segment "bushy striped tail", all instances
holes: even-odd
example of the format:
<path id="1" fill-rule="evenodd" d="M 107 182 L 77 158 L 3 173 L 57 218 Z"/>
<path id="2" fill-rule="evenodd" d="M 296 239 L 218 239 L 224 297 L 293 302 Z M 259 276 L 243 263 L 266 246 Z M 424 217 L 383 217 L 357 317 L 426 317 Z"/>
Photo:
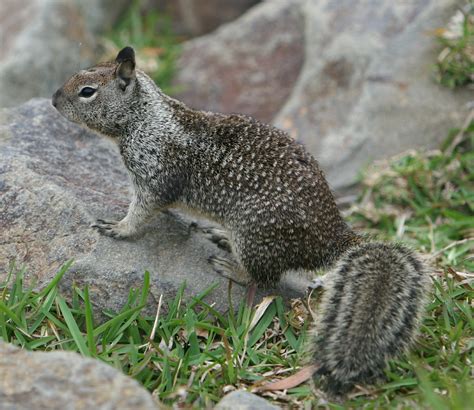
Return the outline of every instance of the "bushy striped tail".
<path id="1" fill-rule="evenodd" d="M 352 389 L 355 384 L 370 384 L 382 376 L 388 360 L 404 352 L 414 341 L 424 309 L 426 297 L 430 282 L 428 273 L 416 254 L 404 246 L 377 242 L 358 244 L 346 251 L 333 268 L 324 279 L 325 290 L 318 310 L 312 343 L 312 360 L 319 368 L 314 377 L 331 396 L 343 395 Z"/>

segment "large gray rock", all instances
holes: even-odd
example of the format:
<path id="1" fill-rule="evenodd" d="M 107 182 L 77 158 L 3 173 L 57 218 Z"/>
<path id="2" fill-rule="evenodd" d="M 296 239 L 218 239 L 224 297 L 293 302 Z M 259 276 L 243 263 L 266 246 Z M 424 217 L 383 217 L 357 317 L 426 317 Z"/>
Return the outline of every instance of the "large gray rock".
<path id="1" fill-rule="evenodd" d="M 190 36 L 196 36 L 205 34 L 215 29 L 222 24 L 233 20 L 242 14 L 246 10 L 261 0 L 177 0 L 149 0 L 141 3 L 146 11 L 158 10 L 168 16 L 172 22 L 172 26 L 173 32 L 183 35 Z"/>
<path id="2" fill-rule="evenodd" d="M 119 219 L 125 215 L 129 201 L 129 180 L 116 146 L 111 142 L 67 121 L 52 108 L 49 100 L 36 99 L 14 109 L 0 111 L 0 282 L 5 279 L 10 261 L 16 261 L 17 266 L 26 266 L 28 270 L 27 280 L 37 279 L 40 286 L 48 282 L 66 260 L 74 259 L 75 263 L 62 280 L 62 287 L 66 292 L 74 283 L 81 287 L 88 283 L 91 290 L 91 300 L 100 309 L 118 310 L 125 302 L 130 288 L 142 286 L 144 270 L 148 270 L 151 275 L 150 309 L 156 309 L 156 302 L 163 293 L 165 302 L 172 299 L 183 282 L 187 283 L 187 295 L 196 295 L 215 283 L 220 286 L 206 299 L 222 311 L 228 308 L 227 291 L 228 281 L 214 271 L 208 262 L 210 255 L 221 255 L 225 252 L 204 237 L 201 230 L 190 227 L 190 220 L 174 212 L 160 214 L 144 231 L 143 236 L 133 240 L 117 240 L 100 235 L 89 226 L 97 217 Z M 306 285 L 303 279 L 289 277 L 276 292 L 292 296 L 300 295 Z M 246 291 L 243 286 L 233 285 L 233 303 L 240 301 Z"/>
<path id="3" fill-rule="evenodd" d="M 194 108 L 214 111 L 247 113 L 261 120 L 269 122 L 286 101 L 297 79 L 304 60 L 304 34 L 302 28 L 304 24 L 304 17 L 298 4 L 300 0 L 279 0 L 265 3 L 255 7 L 235 22 L 224 25 L 213 33 L 186 43 L 178 63 L 179 68 L 174 82 L 181 91 L 175 95 Z"/>
<path id="4" fill-rule="evenodd" d="M 97 42 L 101 34 L 108 30 L 128 2 L 123 0 L 3 0 L 0 3 L 0 82 L 0 107 L 14 106 L 33 97 L 46 97 L 52 94 L 59 84 L 78 69 L 96 62 L 98 56 L 96 52 Z"/>
<path id="5" fill-rule="evenodd" d="M 77 353 L 61 351 L 49 352 L 32 352 L 26 351 L 0 341 L 0 409 L 5 410 L 70 410 L 74 409 L 121 410 L 154 410 L 162 408 L 140 384 L 112 367 L 97 360 L 82 357 Z"/>
<path id="6" fill-rule="evenodd" d="M 458 0 L 417 0 L 406 2 L 387 0 L 354 1 L 308 0 L 273 0 L 256 6 L 242 17 L 207 36 L 193 40 L 186 45 L 179 63 L 176 83 L 186 90 L 179 95 L 187 102 L 200 108 L 229 112 L 243 112 L 273 123 L 286 130 L 296 139 L 306 145 L 322 164 L 333 187 L 341 189 L 353 184 L 360 168 L 372 160 L 388 156 L 412 147 L 437 147 L 450 128 L 460 125 L 467 114 L 467 102 L 473 99 L 471 90 L 452 91 L 437 84 L 432 80 L 432 69 L 441 47 L 430 33 L 446 24 L 459 4 Z M 263 36 L 261 32 L 262 24 L 266 27 Z"/>

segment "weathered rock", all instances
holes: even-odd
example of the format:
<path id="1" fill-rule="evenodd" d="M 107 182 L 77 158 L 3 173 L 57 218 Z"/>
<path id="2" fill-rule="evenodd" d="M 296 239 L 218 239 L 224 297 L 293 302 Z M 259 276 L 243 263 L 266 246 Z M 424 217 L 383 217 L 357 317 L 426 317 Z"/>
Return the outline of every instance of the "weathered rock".
<path id="1" fill-rule="evenodd" d="M 106 409 L 127 410 L 131 409 L 154 410 L 162 408 L 140 384 L 112 367 L 97 360 L 83 357 L 76 353 L 63 351 L 47 352 L 30 352 L 0 341 L 0 409 L 5 410 L 39 410 Z"/>
<path id="2" fill-rule="evenodd" d="M 401 2 L 372 0 L 368 1 L 293 0 L 288 1 L 269 1 L 255 7 L 236 21 L 207 36 L 193 40 L 184 47 L 176 82 L 186 88 L 180 95 L 186 101 L 200 108 L 229 112 L 244 112 L 266 121 L 272 118 L 276 125 L 288 131 L 296 139 L 306 145 L 322 164 L 333 187 L 341 189 L 353 183 L 361 167 L 371 160 L 391 155 L 412 147 L 437 147 L 450 128 L 461 124 L 468 110 L 466 103 L 474 98 L 469 90 L 452 91 L 434 83 L 431 73 L 440 47 L 431 32 L 447 23 L 459 3 L 455 0 L 420 0 Z M 283 52 L 265 52 L 284 38 L 289 40 Z M 260 76 L 264 79 L 255 86 L 253 78 Z M 263 36 L 260 30 L 263 25 L 267 26 Z"/>
<path id="3" fill-rule="evenodd" d="M 190 228 L 190 221 L 175 213 L 161 213 L 144 231 L 144 235 L 134 240 L 116 240 L 100 235 L 88 225 L 98 217 L 119 219 L 125 215 L 129 200 L 129 180 L 117 149 L 111 142 L 67 121 L 52 108 L 49 100 L 36 99 L 14 109 L 0 111 L 0 230 L 0 282 L 6 278 L 9 262 L 13 261 L 28 268 L 27 280 L 37 279 L 40 286 L 48 282 L 66 260 L 74 259 L 75 263 L 62 280 L 62 289 L 69 290 L 73 282 L 82 288 L 87 282 L 91 291 L 91 300 L 100 309 L 118 310 L 124 305 L 130 288 L 142 286 L 144 270 L 151 273 L 151 288 L 150 307 L 156 308 L 156 302 L 162 293 L 165 301 L 172 299 L 183 282 L 187 283 L 187 295 L 196 295 L 215 283 L 220 286 L 206 299 L 223 312 L 228 306 L 227 291 L 228 281 L 214 271 L 208 262 L 208 257 L 224 252 L 203 236 L 201 230 Z M 302 293 L 305 283 L 303 279 L 289 277 L 277 291 L 291 297 Z M 233 285 L 233 303 L 240 301 L 245 291 L 243 286 Z"/>
<path id="4" fill-rule="evenodd" d="M 281 407 L 272 404 L 260 397 L 256 395 L 246 391 L 235 391 L 228 394 L 215 406 L 215 410 L 277 410 Z"/>
<path id="5" fill-rule="evenodd" d="M 2 51 L 0 55 L 0 107 L 14 106 L 33 97 L 50 96 L 62 81 L 80 68 L 95 63 L 97 59 L 96 48 L 99 35 L 108 29 L 128 2 L 123 0 L 3 0 L 0 3 L 0 47 Z"/>
<path id="6" fill-rule="evenodd" d="M 180 91 L 176 96 L 195 108 L 226 112 L 242 112 L 253 116 L 261 120 L 269 122 L 286 101 L 297 79 L 303 62 L 304 52 L 303 14 L 297 0 L 277 0 L 253 8 L 236 22 L 225 25 L 210 35 L 192 40 L 184 45 L 183 51 L 178 63 L 179 68 L 175 81 Z"/>
<path id="7" fill-rule="evenodd" d="M 222 24 L 233 20 L 239 16 L 249 8 L 261 0 L 228 0 L 224 1 L 220 0 L 150 0 L 145 3 L 146 10 L 159 10 L 169 16 L 172 22 L 172 28 L 175 33 L 190 36 L 196 36 L 205 34 L 215 29 Z"/>

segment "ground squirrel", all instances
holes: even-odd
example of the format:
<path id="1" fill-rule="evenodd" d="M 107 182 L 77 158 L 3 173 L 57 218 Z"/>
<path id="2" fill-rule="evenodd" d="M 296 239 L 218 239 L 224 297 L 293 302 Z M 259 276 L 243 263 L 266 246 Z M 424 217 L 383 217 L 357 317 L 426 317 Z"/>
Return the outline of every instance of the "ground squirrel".
<path id="1" fill-rule="evenodd" d="M 286 271 L 329 269 L 313 339 L 313 360 L 319 367 L 315 377 L 322 378 L 326 390 L 333 394 L 343 394 L 355 384 L 373 382 L 383 371 L 387 360 L 405 349 L 413 339 L 417 329 L 429 280 L 426 271 L 416 255 L 404 246 L 367 241 L 352 231 L 342 218 L 326 180 L 316 160 L 284 131 L 242 115 L 228 115 L 194 110 L 164 94 L 146 74 L 136 68 L 133 48 L 127 47 L 119 52 L 115 62 L 103 63 L 75 74 L 53 96 L 52 103 L 66 118 L 114 139 L 118 145 L 134 188 L 134 193 L 127 215 L 120 221 L 99 220 L 94 226 L 103 234 L 117 238 L 133 236 L 155 211 L 178 205 L 200 212 L 222 224 L 229 233 L 229 240 L 236 261 L 234 268 L 244 272 L 259 286 L 270 286 L 277 283 Z"/>

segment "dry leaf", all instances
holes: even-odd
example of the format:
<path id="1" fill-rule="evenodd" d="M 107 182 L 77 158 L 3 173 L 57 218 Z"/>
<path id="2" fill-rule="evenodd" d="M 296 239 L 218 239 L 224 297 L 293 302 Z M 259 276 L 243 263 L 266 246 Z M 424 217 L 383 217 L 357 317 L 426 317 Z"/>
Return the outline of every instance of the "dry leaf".
<path id="1" fill-rule="evenodd" d="M 286 390 L 297 386 L 308 380 L 310 380 L 315 371 L 319 368 L 315 365 L 311 365 L 303 368 L 293 375 L 275 382 L 269 383 L 264 385 L 257 388 L 258 391 L 265 391 Z"/>

